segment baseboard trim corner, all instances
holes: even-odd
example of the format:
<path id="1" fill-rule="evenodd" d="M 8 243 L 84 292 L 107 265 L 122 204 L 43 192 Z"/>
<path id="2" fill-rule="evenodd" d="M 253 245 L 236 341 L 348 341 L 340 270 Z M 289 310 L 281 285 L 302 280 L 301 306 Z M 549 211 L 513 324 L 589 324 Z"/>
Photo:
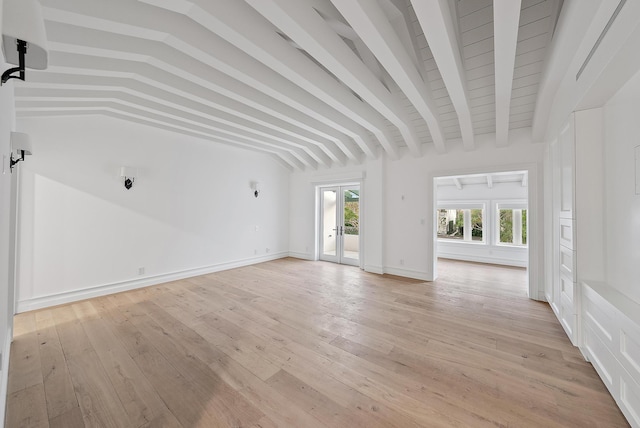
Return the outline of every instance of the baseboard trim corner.
<path id="1" fill-rule="evenodd" d="M 384 273 L 405 277 L 413 279 L 416 279 L 424 281 L 432 281 L 431 276 L 426 272 L 424 272 L 407 269 L 391 268 L 388 267 L 384 269 Z"/>
<path id="2" fill-rule="evenodd" d="M 289 257 L 300 259 L 313 261 L 314 259 L 312 255 L 308 253 L 290 251 L 289 253 Z"/>

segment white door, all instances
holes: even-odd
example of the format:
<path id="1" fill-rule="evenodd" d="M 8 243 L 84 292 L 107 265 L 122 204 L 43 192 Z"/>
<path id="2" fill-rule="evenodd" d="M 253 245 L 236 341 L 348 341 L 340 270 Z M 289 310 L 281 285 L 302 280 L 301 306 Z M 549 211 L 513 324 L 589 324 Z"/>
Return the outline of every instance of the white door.
<path id="1" fill-rule="evenodd" d="M 326 187 L 320 188 L 320 259 L 337 263 L 359 266 L 360 262 L 360 193 L 358 185 Z"/>

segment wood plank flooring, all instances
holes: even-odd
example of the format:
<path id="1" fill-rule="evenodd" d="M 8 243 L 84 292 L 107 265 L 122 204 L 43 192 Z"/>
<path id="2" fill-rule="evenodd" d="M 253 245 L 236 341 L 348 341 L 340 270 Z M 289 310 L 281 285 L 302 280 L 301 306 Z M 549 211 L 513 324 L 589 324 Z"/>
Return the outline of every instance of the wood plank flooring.
<path id="1" fill-rule="evenodd" d="M 433 283 L 365 273 L 356 268 L 321 262 L 283 259 L 231 270 L 16 316 L 10 367 L 6 427 L 306 427 L 622 427 L 629 426 L 590 364 L 572 347 L 547 304 L 526 299 L 525 270 L 441 260 L 439 264 L 440 279 Z"/>

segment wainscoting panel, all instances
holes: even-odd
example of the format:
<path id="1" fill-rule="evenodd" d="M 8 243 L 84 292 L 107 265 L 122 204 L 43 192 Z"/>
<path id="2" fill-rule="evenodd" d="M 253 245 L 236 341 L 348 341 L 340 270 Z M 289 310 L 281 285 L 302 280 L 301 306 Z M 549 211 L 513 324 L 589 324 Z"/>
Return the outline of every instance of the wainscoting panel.
<path id="1" fill-rule="evenodd" d="M 599 282 L 582 282 L 582 305 L 583 335 L 582 352 L 589 359 L 632 426 L 640 428 L 640 305 L 632 301 L 611 287 Z"/>

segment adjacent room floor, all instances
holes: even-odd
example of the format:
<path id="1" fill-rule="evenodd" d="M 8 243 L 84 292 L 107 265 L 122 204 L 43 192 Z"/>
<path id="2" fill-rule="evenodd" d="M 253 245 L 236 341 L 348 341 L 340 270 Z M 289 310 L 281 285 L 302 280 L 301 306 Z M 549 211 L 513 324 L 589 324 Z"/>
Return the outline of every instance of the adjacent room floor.
<path id="1" fill-rule="evenodd" d="M 571 345 L 548 305 L 526 299 L 525 270 L 443 260 L 439 262 L 440 279 L 433 283 L 365 273 L 357 268 L 328 263 L 284 259 L 19 315 L 15 319 L 15 339 L 11 351 L 7 427 L 265 427 L 454 427 L 510 426 L 525 427 L 622 427 L 628 425 L 591 365 Z"/>

